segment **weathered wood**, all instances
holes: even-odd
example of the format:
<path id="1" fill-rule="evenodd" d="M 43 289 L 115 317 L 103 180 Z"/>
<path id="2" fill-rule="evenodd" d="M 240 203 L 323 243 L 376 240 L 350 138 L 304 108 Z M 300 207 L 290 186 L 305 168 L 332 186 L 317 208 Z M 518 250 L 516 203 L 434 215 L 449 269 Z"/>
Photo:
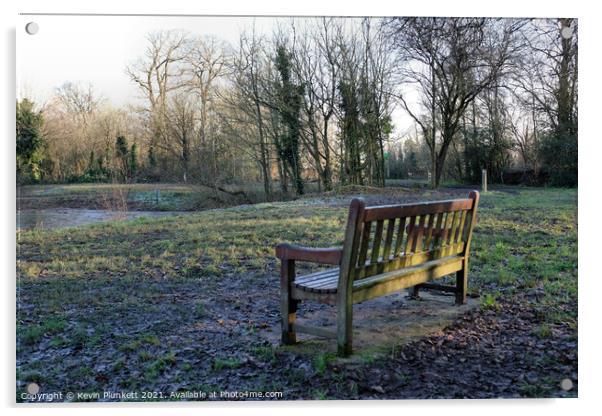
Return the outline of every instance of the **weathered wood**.
<path id="1" fill-rule="evenodd" d="M 399 255 L 401 250 L 405 232 L 406 224 L 406 218 L 404 217 L 400 219 L 398 228 L 397 237 L 393 254 L 394 257 Z"/>
<path id="2" fill-rule="evenodd" d="M 362 279 L 377 274 L 406 267 L 411 266 L 440 258 L 455 254 L 462 253 L 464 249 L 464 243 L 460 243 L 441 247 L 427 251 L 418 253 L 411 253 L 394 258 L 386 262 L 382 261 L 374 264 L 366 264 L 365 266 L 356 268 L 354 273 L 355 279 Z"/>
<path id="3" fill-rule="evenodd" d="M 334 269 L 330 269 L 318 272 L 303 276 L 297 277 L 293 283 L 296 285 L 304 285 L 318 282 L 332 278 L 338 279 L 340 272 L 339 267 Z"/>
<path id="4" fill-rule="evenodd" d="M 382 240 L 383 225 L 384 221 L 378 219 L 376 229 L 372 247 L 371 258 L 371 263 L 377 263 L 380 255 L 380 248 Z"/>
<path id="5" fill-rule="evenodd" d="M 423 249 L 422 236 L 423 238 L 425 219 L 425 215 L 421 215 L 419 221 L 418 228 L 414 231 L 415 235 L 412 243 L 412 247 L 411 251 L 415 253 L 417 252 L 421 252 Z"/>
<path id="6" fill-rule="evenodd" d="M 416 204 L 394 205 L 386 206 L 372 207 L 366 208 L 364 221 L 368 222 L 393 218 L 398 218 L 432 214 L 443 212 L 451 212 L 473 208 L 471 199 L 459 199 L 457 200 L 452 200 L 432 202 Z"/>
<path id="7" fill-rule="evenodd" d="M 352 329 L 353 295 L 353 280 L 351 276 L 352 269 L 352 265 L 356 263 L 357 254 L 361 229 L 361 224 L 364 223 L 365 211 L 365 201 L 362 199 L 353 199 L 350 206 L 344 242 L 344 247 L 341 265 L 339 283 L 337 289 L 337 350 L 339 355 L 344 356 L 351 354 L 352 350 Z"/>
<path id="8" fill-rule="evenodd" d="M 448 239 L 447 242 L 448 245 L 454 243 L 455 241 L 455 237 L 459 221 L 459 213 L 457 210 L 453 215 L 451 227 L 451 231 Z"/>
<path id="9" fill-rule="evenodd" d="M 404 253 L 410 253 L 414 244 L 415 235 L 414 230 L 415 226 L 416 218 L 415 216 L 412 216 L 409 221 L 409 223 L 407 227 L 407 238 Z"/>
<path id="10" fill-rule="evenodd" d="M 450 228 L 450 221 L 452 215 L 454 215 L 450 212 L 446 212 L 441 235 L 441 239 L 440 243 L 442 246 L 446 246 L 447 244 Z"/>
<path id="11" fill-rule="evenodd" d="M 395 271 L 357 281 L 353 291 L 353 302 L 356 303 L 378 297 L 410 287 L 456 272 L 462 268 L 462 258 L 458 257 L 450 261 L 444 262 L 437 261 L 430 267 L 422 265 L 411 267 L 401 271 Z"/>
<path id="12" fill-rule="evenodd" d="M 339 355 L 349 355 L 352 349 L 353 304 L 410 287 L 416 296 L 421 288 L 455 292 L 457 304 L 466 302 L 469 248 L 476 219 L 479 194 L 473 190 L 467 199 L 426 203 L 366 208 L 363 199 L 354 199 L 351 204 L 342 248 L 313 249 L 285 244 L 277 246 L 277 255 L 282 261 L 281 276 L 282 341 L 287 344 L 296 342 L 296 331 L 325 337 L 336 338 Z M 336 331 L 299 324 L 295 322 L 298 301 L 307 299 L 338 306 Z M 306 261 L 340 266 L 295 278 L 295 261 Z M 448 286 L 431 283 L 431 281 L 452 273 L 456 273 L 456 286 Z"/>
<path id="13" fill-rule="evenodd" d="M 466 300 L 468 280 L 468 266 L 470 247 L 474 227 L 476 223 L 477 215 L 477 210 L 480 196 L 478 191 L 471 191 L 469 194 L 469 199 L 473 202 L 470 213 L 470 220 L 467 232 L 465 245 L 463 253 L 463 268 L 456 273 L 456 304 L 465 304 Z"/>
<path id="14" fill-rule="evenodd" d="M 478 191 L 470 191 L 469 196 L 470 200 L 472 200 L 469 225 L 467 230 L 467 234 L 465 238 L 465 243 L 464 254 L 467 259 L 468 256 L 472 239 L 473 230 L 476 223 L 477 215 L 477 210 L 480 196 Z"/>
<path id="15" fill-rule="evenodd" d="M 368 223 L 364 223 L 362 232 L 361 243 L 357 265 L 360 266 L 364 266 L 366 262 L 367 258 L 367 254 L 370 242 L 371 234 L 371 222 L 366 222 Z"/>
<path id="16" fill-rule="evenodd" d="M 387 232 L 386 233 L 385 244 L 383 252 L 383 259 L 386 261 L 390 259 L 391 248 L 392 244 L 393 236 L 395 232 L 395 218 L 388 220 Z"/>
<path id="17" fill-rule="evenodd" d="M 294 260 L 282 260 L 281 265 L 281 310 L 282 320 L 281 324 L 282 334 L 282 344 L 292 344 L 296 343 L 296 336 L 292 326 L 295 322 L 297 306 L 297 301 L 291 297 L 291 284 L 295 277 L 295 265 Z"/>
<path id="18" fill-rule="evenodd" d="M 425 251 L 427 251 L 431 249 L 431 244 L 433 233 L 435 214 L 431 214 L 430 216 L 429 214 L 429 219 L 427 227 L 427 231 L 425 235 L 425 241 L 424 248 L 425 246 Z"/>
<path id="19" fill-rule="evenodd" d="M 458 228 L 457 233 L 454 239 L 455 244 L 463 239 L 465 223 L 468 211 L 464 210 L 461 215 L 460 224 Z"/>
<path id="20" fill-rule="evenodd" d="M 433 245 L 434 247 L 438 247 L 440 245 L 442 236 L 442 223 L 445 213 L 438 213 L 437 216 L 437 220 L 435 228 L 436 230 L 435 237 Z"/>
<path id="21" fill-rule="evenodd" d="M 318 336 L 326 338 L 330 338 L 337 339 L 337 332 L 331 329 L 312 326 L 294 323 L 293 328 L 296 332 L 300 332 Z"/>
<path id="22" fill-rule="evenodd" d="M 432 283 L 424 283 L 419 285 L 420 289 L 436 290 L 445 292 L 449 292 L 456 293 L 457 289 L 456 286 L 444 285 Z"/>
<path id="23" fill-rule="evenodd" d="M 468 270 L 467 260 L 463 260 L 462 264 L 462 268 L 456 272 L 456 304 L 461 305 L 466 303 L 467 297 Z"/>
<path id="24" fill-rule="evenodd" d="M 291 297 L 295 299 L 302 300 L 310 300 L 332 305 L 336 305 L 338 297 L 337 291 L 324 293 L 325 292 L 313 292 L 300 288 L 296 287 L 292 287 L 291 292 Z"/>
<path id="25" fill-rule="evenodd" d="M 299 246 L 288 244 L 279 244 L 276 248 L 276 254 L 279 259 L 287 259 L 324 264 L 338 265 L 340 262 L 342 254 L 342 248 L 338 247 L 330 248 L 312 248 Z"/>
<path id="26" fill-rule="evenodd" d="M 413 286 L 410 290 L 410 298 L 415 299 L 419 299 L 420 295 L 420 291 L 421 285 L 415 285 L 417 286 Z"/>

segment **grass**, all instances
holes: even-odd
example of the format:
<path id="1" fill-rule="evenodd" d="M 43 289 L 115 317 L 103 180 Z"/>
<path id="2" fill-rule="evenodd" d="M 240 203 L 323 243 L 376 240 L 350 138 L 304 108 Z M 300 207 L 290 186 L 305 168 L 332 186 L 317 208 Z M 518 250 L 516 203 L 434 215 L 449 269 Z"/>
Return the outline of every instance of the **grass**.
<path id="1" fill-rule="evenodd" d="M 492 309 L 497 310 L 500 306 L 497 300 L 497 296 L 495 294 L 489 293 L 484 293 L 480 298 L 480 304 L 481 308 L 486 309 Z"/>
<path id="2" fill-rule="evenodd" d="M 213 362 L 213 369 L 217 371 L 219 371 L 223 369 L 233 369 L 238 367 L 242 364 L 240 360 L 229 358 L 216 358 Z"/>
<path id="3" fill-rule="evenodd" d="M 294 242 L 314 247 L 340 245 L 348 209 L 341 206 L 313 206 L 302 200 L 285 203 L 268 203 L 189 214 L 184 217 L 146 218 L 67 229 L 20 231 L 17 243 L 17 342 L 18 392 L 24 390 L 25 383 L 43 379 L 48 387 L 64 391 L 91 391 L 108 387 L 109 380 L 122 388 L 158 389 L 165 385 L 191 385 L 198 381 L 219 386 L 229 380 L 239 388 L 252 388 L 254 376 L 234 379 L 232 374 L 255 374 L 251 362 L 276 366 L 279 350 L 261 344 L 256 335 L 264 320 L 278 321 L 278 270 L 273 247 L 280 242 Z M 577 332 L 577 190 L 512 188 L 483 195 L 471 253 L 469 291 L 481 295 L 481 308 L 496 310 L 500 298 L 533 293 L 533 309 L 545 318 L 545 324 L 533 330 L 537 337 L 553 337 L 551 330 L 558 323 L 571 325 Z M 278 379 L 302 386 L 309 371 L 319 377 L 327 371 L 332 356 L 324 352 L 313 357 L 310 370 L 295 369 L 279 372 Z M 524 384 L 525 396 L 549 391 Z M 326 398 L 326 390 L 306 391 L 315 398 Z M 377 364 L 378 358 L 367 355 L 362 359 L 366 365 Z M 299 272 L 312 270 L 312 266 L 300 265 Z M 263 304 L 257 304 L 256 294 L 261 294 Z"/>
<path id="4" fill-rule="evenodd" d="M 325 373 L 329 363 L 333 362 L 336 358 L 335 354 L 329 353 L 320 353 L 315 356 L 313 362 L 315 370 L 318 375 L 322 375 Z"/>
<path id="5" fill-rule="evenodd" d="M 22 186 L 19 190 L 19 194 L 22 198 L 19 202 L 23 208 L 46 208 L 55 206 L 59 207 L 120 209 L 125 201 L 130 209 L 162 211 L 186 211 L 218 207 L 218 203 L 232 205 L 244 202 L 231 195 L 221 192 L 216 192 L 206 187 L 181 184 L 68 184 L 66 185 L 36 185 Z"/>
<path id="6" fill-rule="evenodd" d="M 223 185 L 220 190 L 200 185 L 175 184 L 163 183 L 138 183 L 126 184 L 94 183 L 51 185 L 30 185 L 20 186 L 17 193 L 19 197 L 18 203 L 21 208 L 47 208 L 58 207 L 85 208 L 122 210 L 124 204 L 131 210 L 174 211 L 189 211 L 209 209 L 235 205 L 262 202 L 266 200 L 262 184 L 254 183 L 247 183 Z M 287 200 L 291 197 L 282 195 L 275 182 L 274 200 Z M 306 193 L 317 193 L 317 184 L 309 183 L 306 187 Z"/>

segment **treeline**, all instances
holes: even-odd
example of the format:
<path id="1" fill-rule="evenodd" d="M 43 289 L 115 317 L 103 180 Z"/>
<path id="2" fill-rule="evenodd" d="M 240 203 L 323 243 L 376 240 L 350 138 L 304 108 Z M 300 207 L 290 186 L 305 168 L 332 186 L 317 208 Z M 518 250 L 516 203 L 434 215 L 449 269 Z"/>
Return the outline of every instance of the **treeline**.
<path id="1" fill-rule="evenodd" d="M 254 26 L 241 33 L 236 46 L 214 38 L 173 31 L 149 33 L 145 54 L 125 69 L 142 96 L 141 105 L 114 109 L 90 86 L 66 83 L 41 109 L 26 99 L 17 103 L 18 177 L 21 182 L 54 181 L 184 181 L 216 187 L 226 183 L 261 182 L 267 201 L 277 194 L 303 194 L 310 180 L 322 191 L 339 184 L 384 186 L 386 178 L 430 175 L 435 188 L 446 178 L 478 183 L 481 169 L 488 168 L 492 181 L 503 182 L 508 172 L 519 171 L 523 182 L 575 185 L 577 181 L 577 21 L 569 19 L 411 18 L 360 19 L 302 18 L 279 22 L 271 34 L 259 33 Z M 395 111 L 407 113 L 416 127 L 393 136 Z"/>
<path id="2" fill-rule="evenodd" d="M 415 121 L 417 131 L 405 143 L 403 155 L 396 158 L 397 172 L 432 171 L 433 186 L 438 185 L 442 177 L 473 183 L 479 183 L 482 169 L 487 169 L 491 181 L 576 186 L 577 179 L 577 21 L 573 19 L 537 19 L 533 20 L 412 18 L 408 19 L 391 19 L 389 23 L 405 62 L 419 62 L 400 68 L 401 79 L 416 86 L 420 94 L 421 104 L 418 111 L 401 95 L 399 103 Z"/>

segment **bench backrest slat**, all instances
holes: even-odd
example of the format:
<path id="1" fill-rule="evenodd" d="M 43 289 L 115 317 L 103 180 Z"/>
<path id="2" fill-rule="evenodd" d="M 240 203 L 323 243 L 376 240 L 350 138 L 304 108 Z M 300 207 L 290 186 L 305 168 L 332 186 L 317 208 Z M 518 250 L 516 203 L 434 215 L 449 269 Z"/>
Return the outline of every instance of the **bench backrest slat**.
<path id="1" fill-rule="evenodd" d="M 348 256 L 350 263 L 341 268 L 341 278 L 346 280 L 358 280 L 386 272 L 423 263 L 432 260 L 452 255 L 464 255 L 469 245 L 478 199 L 478 192 L 471 192 L 469 199 L 462 199 L 414 204 L 368 207 L 364 208 L 363 203 L 354 224 L 348 224 L 348 237 L 350 241 L 345 242 L 345 250 L 356 255 Z M 343 273 L 349 273 L 348 278 L 343 277 Z"/>
<path id="2" fill-rule="evenodd" d="M 392 218 L 398 218 L 446 212 L 451 212 L 463 210 L 468 210 L 472 208 L 473 199 L 458 199 L 452 200 L 431 202 L 416 204 L 392 205 L 387 206 L 369 207 L 365 209 L 364 220 L 366 222 Z"/>

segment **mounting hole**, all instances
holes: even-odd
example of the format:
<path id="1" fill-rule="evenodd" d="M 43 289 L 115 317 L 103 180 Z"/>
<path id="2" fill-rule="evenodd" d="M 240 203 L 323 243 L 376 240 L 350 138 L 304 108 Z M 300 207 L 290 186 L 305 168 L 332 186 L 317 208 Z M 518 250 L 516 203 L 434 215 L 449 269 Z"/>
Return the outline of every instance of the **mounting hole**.
<path id="1" fill-rule="evenodd" d="M 572 389 L 573 387 L 573 383 L 571 379 L 567 378 L 566 378 L 561 381 L 560 385 L 563 390 L 568 391 Z"/>
<path id="2" fill-rule="evenodd" d="M 33 382 L 31 383 L 29 383 L 26 388 L 27 392 L 32 395 L 38 394 L 40 390 L 40 386 L 37 383 Z"/>
<path id="3" fill-rule="evenodd" d="M 39 30 L 39 26 L 37 23 L 33 22 L 28 22 L 25 27 L 25 31 L 29 34 L 32 35 L 36 34 Z"/>
<path id="4" fill-rule="evenodd" d="M 567 40 L 572 38 L 573 34 L 573 28 L 569 26 L 563 26 L 561 30 L 561 34 L 562 38 L 567 39 Z"/>

